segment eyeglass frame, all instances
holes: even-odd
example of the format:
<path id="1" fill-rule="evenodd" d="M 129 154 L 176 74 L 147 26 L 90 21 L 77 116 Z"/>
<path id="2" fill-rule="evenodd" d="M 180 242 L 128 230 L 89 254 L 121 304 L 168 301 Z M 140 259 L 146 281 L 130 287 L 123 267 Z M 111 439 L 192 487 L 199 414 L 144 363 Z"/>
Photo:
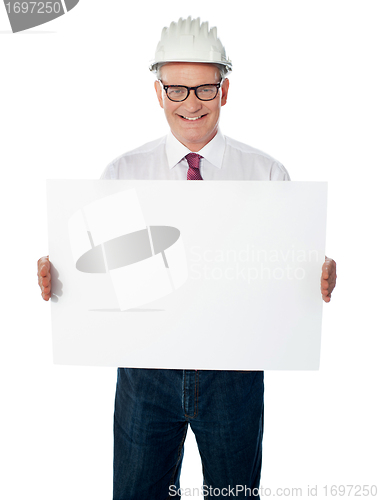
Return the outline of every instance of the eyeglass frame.
<path id="1" fill-rule="evenodd" d="M 217 83 L 208 84 L 204 84 L 194 87 L 189 87 L 182 85 L 164 85 L 162 81 L 160 80 L 159 80 L 162 86 L 166 93 L 167 98 L 172 102 L 182 102 L 186 100 L 189 96 L 191 90 L 194 90 L 195 95 L 199 100 L 204 102 L 208 102 L 215 99 L 217 96 L 223 82 L 223 80 Z M 204 86 L 215 86 L 217 87 L 217 91 L 214 97 L 210 99 L 202 99 L 198 97 L 197 93 L 197 89 Z M 177 101 L 174 100 L 169 97 L 167 92 L 170 87 L 181 87 L 186 89 L 187 91 L 187 95 L 184 99 Z"/>

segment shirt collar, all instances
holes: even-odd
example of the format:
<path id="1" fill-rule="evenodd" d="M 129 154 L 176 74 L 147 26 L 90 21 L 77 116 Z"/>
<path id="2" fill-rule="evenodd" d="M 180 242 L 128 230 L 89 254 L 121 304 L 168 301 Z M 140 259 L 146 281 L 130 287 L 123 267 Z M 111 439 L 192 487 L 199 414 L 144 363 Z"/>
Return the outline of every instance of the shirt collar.
<path id="1" fill-rule="evenodd" d="M 197 153 L 205 158 L 210 163 L 214 166 L 220 169 L 222 166 L 222 160 L 224 155 L 225 145 L 225 138 L 219 129 L 216 136 Z M 170 130 L 169 135 L 167 135 L 165 148 L 168 161 L 168 165 L 170 169 L 174 168 L 187 154 L 191 152 L 188 148 L 178 141 Z"/>

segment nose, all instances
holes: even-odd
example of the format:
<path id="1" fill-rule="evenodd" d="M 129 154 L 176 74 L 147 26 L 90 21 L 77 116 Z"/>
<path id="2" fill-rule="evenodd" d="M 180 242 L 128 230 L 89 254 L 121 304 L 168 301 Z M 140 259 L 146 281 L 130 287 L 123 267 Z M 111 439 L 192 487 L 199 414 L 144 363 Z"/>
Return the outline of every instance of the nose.
<path id="1" fill-rule="evenodd" d="M 185 105 L 186 109 L 192 113 L 194 113 L 201 109 L 202 105 L 202 101 L 198 99 L 195 94 L 195 93 L 194 89 L 190 90 L 189 96 L 187 98 L 183 103 Z"/>

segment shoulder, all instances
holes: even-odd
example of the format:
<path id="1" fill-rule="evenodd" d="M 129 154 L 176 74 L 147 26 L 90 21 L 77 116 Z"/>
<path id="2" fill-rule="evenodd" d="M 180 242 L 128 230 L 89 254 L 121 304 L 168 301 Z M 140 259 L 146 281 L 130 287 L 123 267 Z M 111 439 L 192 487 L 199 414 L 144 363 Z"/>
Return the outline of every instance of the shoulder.
<path id="1" fill-rule="evenodd" d="M 268 180 L 290 180 L 289 174 L 284 166 L 277 160 L 268 154 L 258 149 L 244 143 L 238 141 L 225 135 L 226 153 L 228 154 L 233 158 L 237 158 L 248 168 L 254 168 L 255 171 L 260 170 L 270 176 Z"/>
<path id="2" fill-rule="evenodd" d="M 124 153 L 113 160 L 108 164 L 101 177 L 101 179 L 113 179 L 118 178 L 118 171 L 121 166 L 128 165 L 132 166 L 143 163 L 148 157 L 153 158 L 157 155 L 159 150 L 165 147 L 166 136 L 163 137 L 147 143 L 130 151 Z"/>
<path id="3" fill-rule="evenodd" d="M 266 153 L 262 151 L 244 143 L 238 141 L 227 136 L 223 136 L 225 137 L 226 145 L 230 147 L 229 148 L 233 149 L 242 153 L 259 156 L 272 160 L 276 161 L 275 159 Z"/>
<path id="4" fill-rule="evenodd" d="M 132 158 L 136 156 L 149 154 L 153 154 L 156 150 L 158 148 L 163 145 L 164 146 L 166 140 L 166 136 L 163 137 L 147 143 L 139 147 L 125 153 L 119 156 L 110 163 L 116 163 L 124 158 Z"/>

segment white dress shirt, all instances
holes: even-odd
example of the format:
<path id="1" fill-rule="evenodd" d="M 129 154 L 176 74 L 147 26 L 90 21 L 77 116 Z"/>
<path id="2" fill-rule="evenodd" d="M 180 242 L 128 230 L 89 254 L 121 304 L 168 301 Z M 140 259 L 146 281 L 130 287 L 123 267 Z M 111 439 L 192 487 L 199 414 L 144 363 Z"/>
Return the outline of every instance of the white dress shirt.
<path id="1" fill-rule="evenodd" d="M 200 162 L 200 172 L 203 180 L 246 180 L 275 181 L 290 180 L 289 174 L 282 164 L 263 152 L 225 136 L 219 130 L 215 137 L 197 153 L 203 157 Z M 166 136 L 148 143 L 120 156 L 110 163 L 102 174 L 101 179 L 110 180 L 130 180 L 134 179 L 145 180 L 187 180 L 188 161 L 184 158 L 191 151 L 177 140 L 171 132 Z"/>

